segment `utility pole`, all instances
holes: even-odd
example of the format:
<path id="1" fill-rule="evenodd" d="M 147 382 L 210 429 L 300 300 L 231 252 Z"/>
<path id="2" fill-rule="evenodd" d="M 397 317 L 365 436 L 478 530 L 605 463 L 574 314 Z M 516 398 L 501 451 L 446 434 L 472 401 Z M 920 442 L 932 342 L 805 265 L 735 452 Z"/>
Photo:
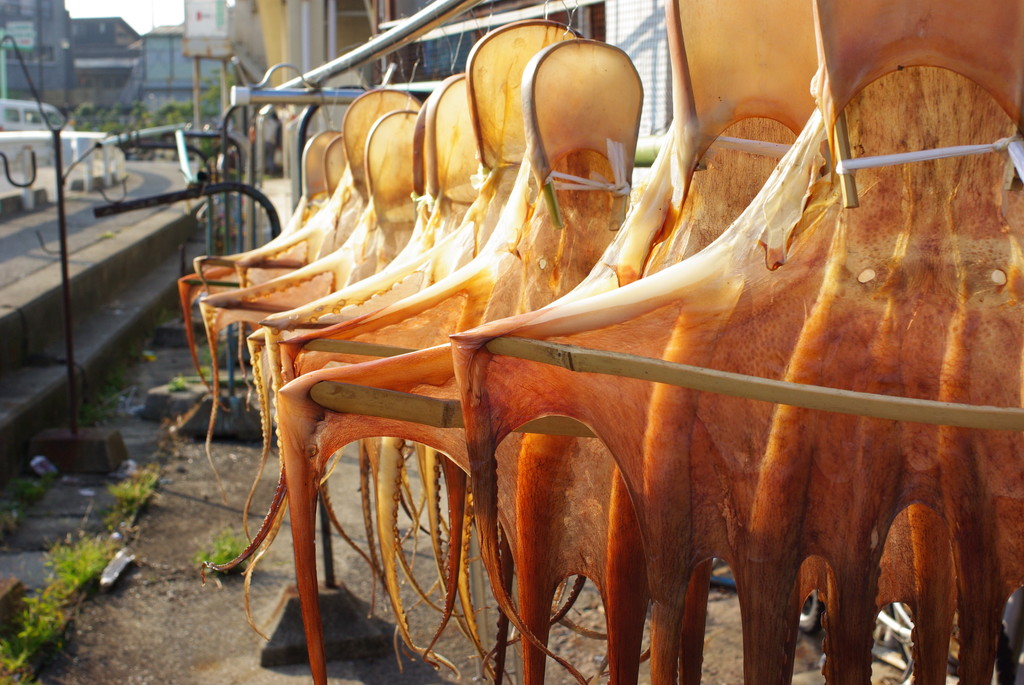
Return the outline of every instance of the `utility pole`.
<path id="1" fill-rule="evenodd" d="M 200 126 L 200 58 L 193 56 L 193 130 L 199 130 Z"/>
<path id="2" fill-rule="evenodd" d="M 44 56 L 42 0 L 36 0 L 36 36 L 35 45 L 37 57 L 37 61 L 39 88 L 39 93 L 41 98 L 46 102 L 43 61 Z"/>
<path id="3" fill-rule="evenodd" d="M 6 44 L 0 44 L 0 99 L 7 99 L 8 95 L 7 70 L 7 48 Z M 0 28 L 0 42 L 6 36 L 6 32 L 4 28 Z"/>

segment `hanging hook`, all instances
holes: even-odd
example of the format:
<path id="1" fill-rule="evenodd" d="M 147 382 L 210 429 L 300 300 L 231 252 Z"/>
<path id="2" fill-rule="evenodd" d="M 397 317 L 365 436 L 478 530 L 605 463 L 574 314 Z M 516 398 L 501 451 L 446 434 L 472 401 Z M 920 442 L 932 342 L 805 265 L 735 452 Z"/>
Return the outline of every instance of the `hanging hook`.
<path id="1" fill-rule="evenodd" d="M 269 84 L 272 74 L 278 70 L 285 68 L 293 70 L 299 73 L 299 77 L 304 85 L 308 88 L 314 90 L 319 90 L 320 86 L 306 79 L 304 74 L 300 68 L 292 64 L 283 62 L 271 66 L 265 73 L 261 81 L 252 85 L 251 88 L 256 89 L 264 88 Z"/>
<path id="2" fill-rule="evenodd" d="M 2 163 L 4 174 L 8 182 L 12 185 L 19 188 L 27 188 L 34 184 L 37 174 L 36 154 L 34 150 L 29 149 L 29 155 L 31 170 L 28 180 L 24 182 L 19 182 L 14 180 L 11 175 L 10 168 L 10 163 L 6 154 L 0 151 L 0 160 Z"/>
<path id="3" fill-rule="evenodd" d="M 388 63 L 387 69 L 381 80 L 380 87 L 385 87 L 389 86 L 393 77 L 396 72 L 397 68 L 397 64 L 393 61 Z"/>

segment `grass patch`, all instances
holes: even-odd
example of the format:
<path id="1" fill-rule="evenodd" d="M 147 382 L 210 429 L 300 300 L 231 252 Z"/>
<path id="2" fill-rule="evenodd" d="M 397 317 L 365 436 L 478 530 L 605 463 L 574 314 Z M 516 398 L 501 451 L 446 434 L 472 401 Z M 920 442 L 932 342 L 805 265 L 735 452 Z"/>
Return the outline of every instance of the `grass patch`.
<path id="1" fill-rule="evenodd" d="M 12 481 L 10 487 L 12 496 L 17 503 L 23 507 L 26 508 L 41 500 L 53 483 L 56 477 L 56 473 L 48 473 L 39 478 L 17 478 Z"/>
<path id="2" fill-rule="evenodd" d="M 50 587 L 55 589 L 56 594 L 63 599 L 68 599 L 98 578 L 109 560 L 116 551 L 117 543 L 108 537 L 102 538 L 90 538 L 84 537 L 76 542 L 58 544 L 49 551 L 47 564 L 54 574 L 54 581 Z"/>
<path id="3" fill-rule="evenodd" d="M 168 382 L 167 387 L 168 391 L 173 392 L 181 392 L 187 390 L 188 383 L 184 375 L 177 375 Z"/>
<path id="4" fill-rule="evenodd" d="M 245 538 L 228 527 L 216 535 L 208 546 L 200 550 L 194 555 L 193 560 L 197 565 L 206 562 L 220 565 L 228 563 L 237 557 L 248 546 Z M 247 562 L 243 562 L 227 573 L 242 573 L 245 569 Z"/>
<path id="5" fill-rule="evenodd" d="M 110 510 L 104 515 L 104 521 L 108 529 L 113 530 L 117 528 L 120 523 L 131 520 L 137 512 L 144 510 L 154 494 L 159 480 L 160 470 L 158 464 L 150 464 L 141 468 L 129 477 L 115 484 L 108 486 L 108 490 L 115 500 Z"/>
<path id="6" fill-rule="evenodd" d="M 97 580 L 120 545 L 109 536 L 79 538 L 55 545 L 47 554 L 46 564 L 51 573 L 48 584 L 38 593 L 23 600 L 23 607 L 16 616 L 12 625 L 4 626 L 4 636 L 0 641 L 0 685 L 29 685 L 35 682 L 33 676 L 35 666 L 49 651 L 61 648 L 68 620 L 77 601 L 95 590 Z M 130 520 L 151 500 L 159 479 L 159 465 L 151 464 L 141 469 L 130 477 L 109 487 L 116 503 L 104 519 L 109 529 L 114 529 L 123 521 Z"/>
<path id="7" fill-rule="evenodd" d="M 0 641 L 0 683 L 31 683 L 34 661 L 45 655 L 47 651 L 61 646 L 69 614 L 69 607 L 83 594 L 90 591 L 116 549 L 116 543 L 109 539 L 84 537 L 77 540 L 58 544 L 49 551 L 46 563 L 51 572 L 50 581 L 42 591 L 23 600 L 23 606 L 8 631 L 8 636 Z"/>
<path id="8" fill-rule="evenodd" d="M 25 510 L 43 497 L 56 478 L 56 474 L 51 473 L 38 478 L 17 478 L 11 481 L 7 490 L 6 496 L 0 499 L 0 540 L 4 539 L 7 535 L 14 531 Z"/>
<path id="9" fill-rule="evenodd" d="M 102 387 L 95 397 L 81 403 L 78 413 L 79 424 L 89 427 L 105 424 L 117 416 L 127 382 L 124 368 L 116 368 L 106 378 Z"/>

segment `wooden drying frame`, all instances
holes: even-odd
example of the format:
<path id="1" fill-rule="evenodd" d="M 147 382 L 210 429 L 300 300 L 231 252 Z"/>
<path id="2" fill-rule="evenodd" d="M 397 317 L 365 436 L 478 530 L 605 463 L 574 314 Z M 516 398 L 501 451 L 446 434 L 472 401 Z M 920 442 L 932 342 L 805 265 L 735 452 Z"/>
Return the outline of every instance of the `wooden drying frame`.
<path id="1" fill-rule="evenodd" d="M 518 358 L 585 373 L 597 373 L 668 384 L 695 390 L 810 409 L 890 420 L 977 429 L 1023 431 L 1024 427 L 1024 409 L 945 402 L 854 391 L 796 383 L 710 369 L 639 356 L 521 338 L 507 337 L 490 340 L 485 347 L 493 354 Z M 464 426 L 459 401 L 441 400 L 396 391 L 324 380 L 312 387 L 310 397 L 318 404 L 333 411 L 400 420 L 438 427 L 460 428 Z M 588 437 L 594 435 L 582 424 L 568 417 L 550 416 L 529 422 L 517 430 L 523 432 Z M 332 350 L 371 355 L 370 348 L 379 347 L 391 350 L 390 356 L 403 353 L 401 348 L 391 348 L 347 341 L 321 341 L 316 344 L 331 343 Z"/>

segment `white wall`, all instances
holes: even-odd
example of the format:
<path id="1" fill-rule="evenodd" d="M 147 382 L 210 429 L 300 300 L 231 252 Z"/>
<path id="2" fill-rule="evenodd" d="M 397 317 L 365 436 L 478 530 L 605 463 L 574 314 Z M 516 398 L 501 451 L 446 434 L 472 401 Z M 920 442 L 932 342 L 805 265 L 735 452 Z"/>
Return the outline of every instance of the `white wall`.
<path id="1" fill-rule="evenodd" d="M 639 135 L 648 135 L 665 132 L 671 121 L 671 90 L 670 65 L 663 3 L 658 0 L 606 0 L 606 41 L 624 50 L 634 62 L 644 86 L 644 103 Z"/>

